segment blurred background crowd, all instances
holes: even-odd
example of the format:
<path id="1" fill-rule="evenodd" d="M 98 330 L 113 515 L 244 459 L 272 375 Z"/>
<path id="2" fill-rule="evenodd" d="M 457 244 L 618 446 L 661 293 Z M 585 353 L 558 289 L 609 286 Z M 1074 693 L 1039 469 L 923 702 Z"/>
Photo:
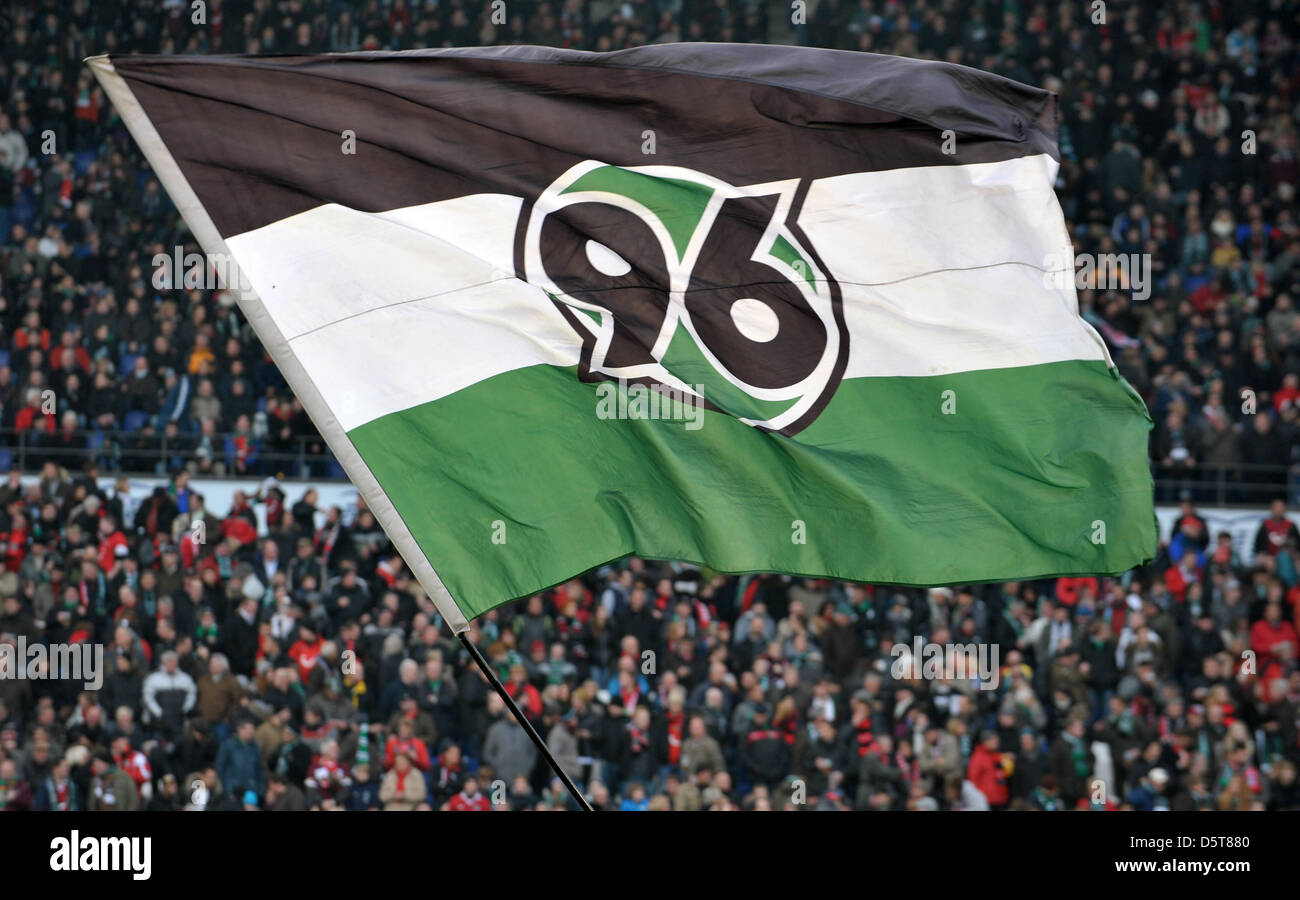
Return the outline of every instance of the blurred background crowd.
<path id="1" fill-rule="evenodd" d="M 95 53 L 317 52 L 515 43 L 607 50 L 673 40 L 784 41 L 949 60 L 1052 89 L 1061 99 L 1059 198 L 1090 273 L 1081 278 L 1080 310 L 1104 336 L 1120 369 L 1147 401 L 1156 424 L 1151 446 L 1160 499 L 1266 503 L 1275 494 L 1296 498 L 1291 476 L 1300 422 L 1300 238 L 1293 205 L 1300 172 L 1295 130 L 1297 8 L 1292 0 L 1126 4 L 850 0 L 656 0 L 652 2 L 514 0 L 503 8 L 457 0 L 142 0 L 128 4 L 65 0 L 17 0 L 0 14 L 0 233 L 8 238 L 0 257 L 0 468 L 12 460 L 31 472 L 54 453 L 71 469 L 92 457 L 104 470 L 260 474 L 338 477 L 342 474 L 226 292 L 186 286 L 181 273 L 162 271 L 153 261 L 199 251 L 81 59 Z"/>
<path id="2" fill-rule="evenodd" d="M 480 618 L 473 633 L 532 720 L 597 805 L 608 808 L 1300 808 L 1297 533 L 1288 520 L 1300 424 L 1300 238 L 1295 215 L 1299 8 L 1293 0 L 1144 4 L 813 0 L 805 6 L 733 0 L 626 2 L 508 0 L 504 24 L 493 24 L 491 5 L 452 0 L 137 0 L 10 0 L 0 15 L 0 471 L 14 469 L 0 495 L 0 643 L 92 641 L 108 644 L 106 683 L 96 692 L 70 681 L 0 678 L 0 808 L 538 808 L 569 802 L 361 506 L 321 508 L 314 493 L 270 479 L 221 510 L 208 510 L 189 479 L 226 476 L 326 479 L 343 475 L 227 293 L 161 277 L 153 259 L 199 250 L 81 60 L 94 53 L 318 52 L 520 42 L 600 51 L 673 40 L 777 41 L 950 60 L 1048 88 L 1060 95 L 1062 165 L 1057 190 L 1079 253 L 1097 262 L 1078 302 L 1153 415 L 1152 460 L 1158 499 L 1184 504 L 1153 565 L 1125 576 L 921 591 L 790 579 L 729 577 L 632 559 Z M 924 640 L 998 645 L 998 683 L 894 677 L 892 647 Z M 1273 504 L 1248 563 L 1195 512 L 1206 503 Z M 1149 282 L 1115 266 L 1112 253 L 1147 261 Z M 167 488 L 134 490 L 123 473 L 161 475 Z"/>

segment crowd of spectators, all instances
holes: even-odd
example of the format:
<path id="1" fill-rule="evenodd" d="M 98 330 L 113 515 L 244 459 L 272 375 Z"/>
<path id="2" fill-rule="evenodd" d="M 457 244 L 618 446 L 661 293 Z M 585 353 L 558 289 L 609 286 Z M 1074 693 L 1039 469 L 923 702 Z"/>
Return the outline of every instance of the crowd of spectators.
<path id="1" fill-rule="evenodd" d="M 128 4 L 67 0 L 17 0 L 0 14 L 0 233 L 9 238 L 0 257 L 0 418 L 8 454 L 34 469 L 46 450 L 74 468 L 88 452 L 104 470 L 169 472 L 179 461 L 197 472 L 338 476 L 320 439 L 226 293 L 178 288 L 156 277 L 155 255 L 199 251 L 81 60 L 97 52 L 322 52 L 517 43 L 589 49 L 615 49 L 671 40 L 796 40 L 814 45 L 957 61 L 1048 88 L 1060 94 L 1062 167 L 1057 187 L 1078 251 L 1096 264 L 1079 295 L 1080 311 L 1106 337 L 1120 370 L 1148 403 L 1155 422 L 1151 450 L 1161 498 L 1265 503 L 1277 493 L 1295 494 L 1287 468 L 1296 462 L 1300 388 L 1300 236 L 1294 210 L 1300 167 L 1296 144 L 1297 11 L 1291 0 L 1156 4 L 974 3 L 963 0 L 820 0 L 788 5 L 747 0 L 512 1 L 506 8 L 460 0 L 143 0 Z"/>
<path id="2" fill-rule="evenodd" d="M 0 235 L 0 421 L 6 452 L 31 471 L 51 452 L 74 469 L 88 453 L 102 469 L 167 473 L 179 462 L 197 472 L 322 477 L 340 474 L 309 421 L 226 293 L 157 279 L 154 258 L 198 249 L 81 59 L 95 53 L 304 53 L 514 43 L 606 50 L 674 40 L 742 41 L 791 40 L 818 46 L 919 56 L 970 65 L 1054 90 L 1060 97 L 1062 165 L 1057 187 L 1078 251 L 1096 264 L 1080 293 L 1080 311 L 1105 336 L 1120 370 L 1145 398 L 1153 416 L 1152 455 L 1162 499 L 1266 502 L 1289 487 L 1300 424 L 1300 236 L 1293 207 L 1300 171 L 1296 137 L 1299 14 L 1293 0 L 1106 4 L 948 0 L 815 0 L 793 4 L 752 0 L 511 0 L 505 7 L 454 0 L 155 0 L 122 3 L 82 0 L 15 0 L 0 15 Z"/>
<path id="3" fill-rule="evenodd" d="M 667 40 L 778 40 L 951 60 L 1050 88 L 1060 95 L 1062 165 L 1057 190 L 1080 255 L 1146 254 L 1150 296 L 1125 268 L 1079 291 L 1080 307 L 1153 413 L 1152 455 L 1162 499 L 1188 498 L 1155 563 L 1125 576 L 917 591 L 768 576 L 737 578 L 632 558 L 478 619 L 472 632 L 524 710 L 595 804 L 605 808 L 1298 808 L 1298 536 L 1284 514 L 1300 416 L 1300 232 L 1295 219 L 1298 7 L 1292 0 L 1150 4 L 1093 4 L 817 0 L 792 24 L 788 5 L 718 0 L 610 3 L 509 0 L 504 24 L 492 23 L 492 6 L 455 0 L 207 0 L 201 26 L 182 0 L 13 0 L 0 18 L 0 434 L 16 467 L 0 492 L 0 642 L 99 642 L 107 645 L 106 681 L 96 692 L 70 680 L 0 678 L 0 808 L 546 808 L 572 805 L 363 508 L 318 509 L 312 492 L 290 498 L 274 480 L 219 515 L 188 485 L 191 475 L 332 476 L 317 434 L 226 293 L 159 280 L 152 259 L 198 249 L 81 60 L 98 52 L 311 52 L 528 42 L 602 51 Z M 917 638 L 999 648 L 997 687 L 960 677 L 895 677 L 893 648 Z M 1278 497 L 1248 564 L 1196 514 L 1193 501 Z M 171 487 L 134 497 L 125 471 L 167 474 Z"/>
<path id="4" fill-rule="evenodd" d="M 1118 578 L 1076 578 L 955 588 L 903 589 L 770 575 L 738 577 L 630 558 L 478 618 L 470 630 L 516 703 L 596 807 L 624 809 L 1116 809 L 1300 809 L 1299 536 L 1280 499 L 1260 526 L 1250 564 L 1186 502 L 1152 565 Z M 571 809 L 573 801 L 409 573 L 362 502 L 321 510 L 316 492 L 266 480 L 252 496 L 238 491 L 224 518 L 209 510 L 185 473 L 146 494 L 47 464 L 35 480 L 14 470 L 0 492 L 5 553 L 0 590 L 0 809 Z M 106 646 L 103 671 L 48 677 L 58 655 L 18 657 L 23 648 L 87 643 Z M 986 656 L 932 666 L 917 643 L 974 647 Z"/>

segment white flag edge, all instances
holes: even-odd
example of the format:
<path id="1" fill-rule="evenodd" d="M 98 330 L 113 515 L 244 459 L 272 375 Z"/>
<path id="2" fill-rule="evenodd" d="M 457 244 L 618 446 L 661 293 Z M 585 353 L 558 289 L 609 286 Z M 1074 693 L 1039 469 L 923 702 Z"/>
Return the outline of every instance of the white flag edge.
<path id="1" fill-rule="evenodd" d="M 307 373 L 255 290 L 234 290 L 238 305 L 344 470 L 454 634 L 466 633 L 470 624 L 401 517 Z M 86 62 L 206 254 L 237 262 L 212 220 L 125 80 L 117 73 L 107 54 L 88 58 Z M 236 265 L 223 273 L 235 289 L 248 282 L 240 280 Z"/>

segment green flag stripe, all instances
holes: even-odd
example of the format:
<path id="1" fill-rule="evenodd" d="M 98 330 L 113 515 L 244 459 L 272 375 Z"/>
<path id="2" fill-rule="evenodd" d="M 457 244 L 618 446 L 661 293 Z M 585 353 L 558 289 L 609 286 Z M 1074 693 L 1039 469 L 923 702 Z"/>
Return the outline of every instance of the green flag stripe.
<path id="1" fill-rule="evenodd" d="M 763 433 L 722 414 L 700 411 L 702 427 L 690 431 L 682 421 L 599 419 L 597 385 L 580 383 L 571 369 L 535 365 L 494 377 L 432 402 L 382 417 L 348 434 L 468 618 L 629 553 L 701 563 L 726 572 L 776 571 L 860 581 L 919 585 L 1119 572 L 1149 560 L 1155 550 L 1156 530 L 1145 450 L 1150 420 L 1134 391 L 1098 361 L 1066 362 L 929 377 L 847 379 L 817 421 L 794 439 Z"/>

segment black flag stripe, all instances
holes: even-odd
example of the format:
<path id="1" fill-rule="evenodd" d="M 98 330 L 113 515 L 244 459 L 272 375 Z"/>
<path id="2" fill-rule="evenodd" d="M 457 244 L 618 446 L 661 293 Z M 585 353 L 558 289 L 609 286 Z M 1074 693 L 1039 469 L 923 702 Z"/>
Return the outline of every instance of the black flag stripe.
<path id="1" fill-rule="evenodd" d="M 223 236 L 230 237 L 330 202 L 373 213 L 476 193 L 503 193 L 531 199 L 577 161 L 596 159 L 619 166 L 678 165 L 742 185 L 789 178 L 794 171 L 810 178 L 911 167 L 992 162 L 1041 153 L 1057 156 L 1054 94 L 965 67 L 857 52 L 739 44 L 671 44 L 603 54 L 534 47 L 508 47 L 283 57 L 117 57 L 111 62 L 130 87 Z M 356 155 L 341 152 L 345 129 L 356 134 Z M 952 130 L 956 153 L 944 153 L 943 132 Z M 642 152 L 651 131 L 655 153 Z"/>

